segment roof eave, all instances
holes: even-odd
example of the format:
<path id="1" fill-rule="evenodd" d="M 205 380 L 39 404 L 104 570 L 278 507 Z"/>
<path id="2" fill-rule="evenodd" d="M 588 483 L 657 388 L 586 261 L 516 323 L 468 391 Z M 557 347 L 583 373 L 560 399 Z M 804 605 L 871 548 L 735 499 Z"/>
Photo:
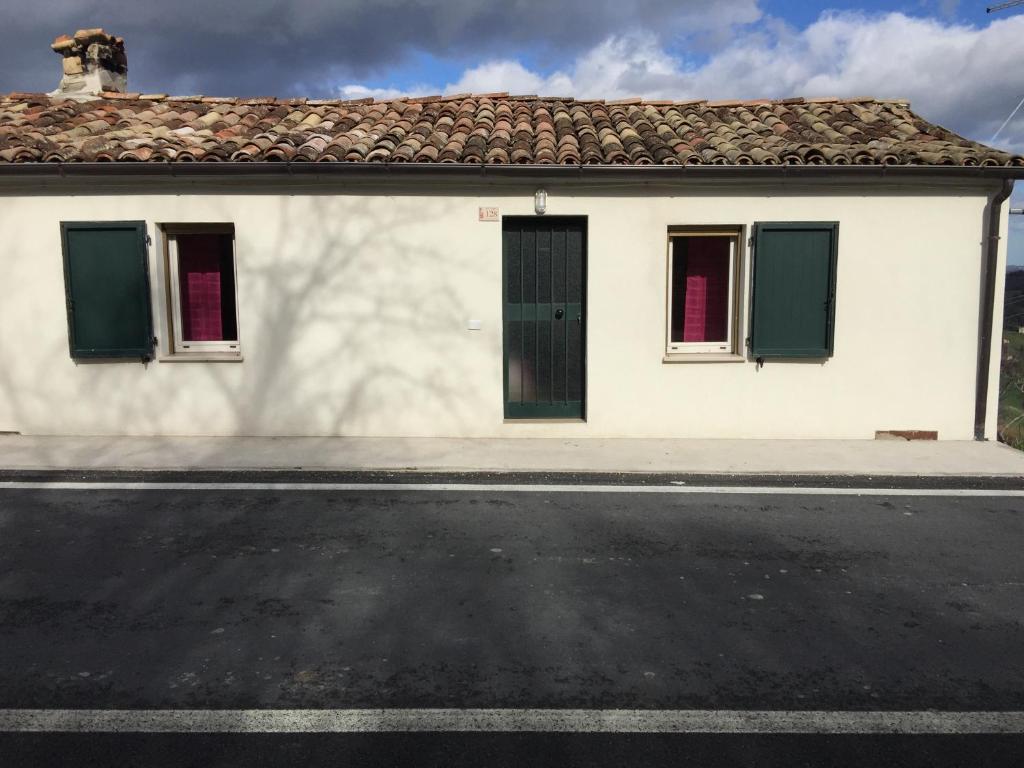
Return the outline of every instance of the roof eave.
<path id="1" fill-rule="evenodd" d="M 1024 166 L 852 165 L 560 165 L 522 164 L 518 165 L 425 163 L 292 162 L 126 163 L 0 163 L 0 177 L 84 177 L 95 176 L 172 178 L 234 176 L 339 176 L 374 179 L 433 177 L 477 179 L 504 178 L 573 180 L 613 179 L 625 181 L 662 181 L 692 179 L 755 179 L 891 178 L 1024 179 Z"/>

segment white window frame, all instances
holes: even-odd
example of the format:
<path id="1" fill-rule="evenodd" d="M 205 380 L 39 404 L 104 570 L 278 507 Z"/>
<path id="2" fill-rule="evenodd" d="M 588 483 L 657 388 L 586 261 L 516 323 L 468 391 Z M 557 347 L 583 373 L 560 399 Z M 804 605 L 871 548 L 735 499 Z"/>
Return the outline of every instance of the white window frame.
<path id="1" fill-rule="evenodd" d="M 666 356 L 703 355 L 737 355 L 736 342 L 736 329 L 738 317 L 738 297 L 737 284 L 740 272 L 739 263 L 739 243 L 741 232 L 740 228 L 732 229 L 711 230 L 674 228 L 669 231 L 667 242 L 666 333 Z M 674 239 L 693 237 L 724 237 L 729 239 L 729 267 L 727 321 L 726 341 L 722 342 L 672 342 L 673 295 Z"/>
<path id="2" fill-rule="evenodd" d="M 193 230 L 185 225 L 177 225 L 170 231 L 164 231 L 167 245 L 170 313 L 170 320 L 173 343 L 172 355 L 206 354 L 224 354 L 241 355 L 240 338 L 241 334 L 238 323 L 237 265 L 233 227 L 229 225 L 215 227 L 197 226 Z M 233 341 L 187 341 L 183 339 L 183 327 L 181 307 L 178 236 L 192 234 L 213 234 L 231 237 L 233 284 L 235 292 L 235 326 L 238 339 Z"/>

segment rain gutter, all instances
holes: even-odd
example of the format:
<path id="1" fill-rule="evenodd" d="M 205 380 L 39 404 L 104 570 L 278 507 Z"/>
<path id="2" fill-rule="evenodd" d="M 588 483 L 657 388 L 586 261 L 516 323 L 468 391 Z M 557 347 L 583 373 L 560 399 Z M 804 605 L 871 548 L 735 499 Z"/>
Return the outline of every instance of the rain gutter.
<path id="1" fill-rule="evenodd" d="M 87 177 L 96 176 L 177 178 L 242 176 L 339 177 L 373 180 L 421 178 L 450 178 L 479 180 L 502 179 L 586 180 L 655 181 L 714 179 L 808 179 L 823 178 L 912 179 L 947 178 L 969 180 L 1024 178 L 1024 166 L 1006 166 L 796 165 L 759 166 L 713 165 L 686 166 L 682 165 L 618 166 L 594 165 L 502 165 L 426 163 L 287 162 L 134 162 L 34 163 L 0 163 L 0 177 Z"/>
<path id="2" fill-rule="evenodd" d="M 995 295 L 998 276 L 999 248 L 1002 206 L 1013 191 L 1013 178 L 1004 178 L 1000 187 L 989 200 L 985 213 L 983 271 L 981 294 L 981 319 L 979 332 L 978 362 L 976 392 L 974 436 L 976 440 L 985 440 L 985 429 L 987 419 L 992 340 L 995 333 L 994 322 Z"/>

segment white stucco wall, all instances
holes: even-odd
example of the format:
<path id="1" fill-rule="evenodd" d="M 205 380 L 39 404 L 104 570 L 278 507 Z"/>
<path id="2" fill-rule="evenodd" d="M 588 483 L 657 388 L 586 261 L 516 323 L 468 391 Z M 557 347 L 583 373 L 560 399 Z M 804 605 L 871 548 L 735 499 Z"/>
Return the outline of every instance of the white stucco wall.
<path id="1" fill-rule="evenodd" d="M 0 428 L 29 434 L 482 436 L 873 437 L 876 429 L 937 430 L 942 440 L 973 437 L 982 223 L 988 188 L 907 189 L 786 187 L 572 188 L 549 185 L 549 214 L 588 216 L 587 413 L 586 423 L 505 423 L 502 404 L 501 224 L 477 222 L 478 206 L 498 206 L 502 215 L 531 215 L 533 186 L 426 190 L 426 183 L 387 190 L 305 184 L 284 193 L 241 183 L 159 192 L 152 187 L 81 188 L 75 193 L 0 189 L 0 263 Z M 837 220 L 840 224 L 834 357 L 825 362 L 664 364 L 666 231 L 670 225 L 743 224 L 772 221 Z M 68 353 L 59 221 L 145 219 L 154 241 L 150 251 L 156 333 L 163 351 L 168 336 L 160 222 L 232 222 L 235 226 L 241 363 L 74 363 Z M 743 248 L 744 281 L 749 280 L 749 252 Z M 482 321 L 482 331 L 466 330 L 469 318 Z"/>

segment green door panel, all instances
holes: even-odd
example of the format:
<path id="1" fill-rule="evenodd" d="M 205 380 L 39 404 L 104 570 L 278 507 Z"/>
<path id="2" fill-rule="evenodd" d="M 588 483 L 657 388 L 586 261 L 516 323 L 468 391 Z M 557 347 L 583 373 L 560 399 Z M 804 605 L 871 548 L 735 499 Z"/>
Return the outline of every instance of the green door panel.
<path id="1" fill-rule="evenodd" d="M 153 351 L 150 287 L 146 254 L 144 222 L 63 222 L 61 226 L 70 350 L 72 358 L 151 358 Z"/>
<path id="2" fill-rule="evenodd" d="M 832 222 L 773 223 L 756 223 L 752 299 L 751 347 L 754 357 L 830 357 L 833 352 L 838 223 Z"/>
<path id="3" fill-rule="evenodd" d="M 584 304 L 586 219 L 562 217 L 506 217 L 503 222 L 503 305 L 505 418 L 584 418 L 585 346 L 585 309 Z"/>

